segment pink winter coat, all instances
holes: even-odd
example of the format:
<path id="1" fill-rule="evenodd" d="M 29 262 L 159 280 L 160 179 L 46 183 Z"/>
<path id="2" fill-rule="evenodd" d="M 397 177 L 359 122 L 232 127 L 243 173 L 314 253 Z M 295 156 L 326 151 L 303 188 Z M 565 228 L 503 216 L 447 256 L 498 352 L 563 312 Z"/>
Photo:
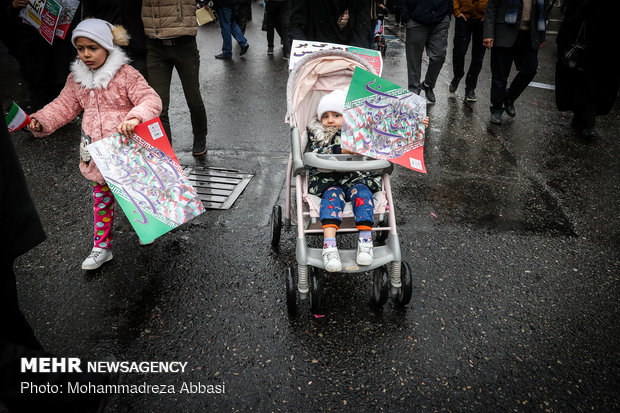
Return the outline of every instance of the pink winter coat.
<path id="1" fill-rule="evenodd" d="M 105 180 L 84 146 L 88 144 L 116 134 L 118 125 L 123 121 L 136 118 L 143 122 L 159 116 L 162 106 L 161 98 L 147 83 L 143 76 L 135 69 L 127 64 L 129 60 L 121 48 L 115 48 L 108 56 L 105 63 L 99 69 L 91 70 L 78 59 L 72 65 L 72 70 L 62 91 L 56 99 L 31 116 L 39 121 L 42 127 L 42 132 L 33 132 L 36 137 L 47 136 L 72 120 L 83 110 L 82 129 L 82 140 L 80 169 L 85 178 L 103 184 Z"/>

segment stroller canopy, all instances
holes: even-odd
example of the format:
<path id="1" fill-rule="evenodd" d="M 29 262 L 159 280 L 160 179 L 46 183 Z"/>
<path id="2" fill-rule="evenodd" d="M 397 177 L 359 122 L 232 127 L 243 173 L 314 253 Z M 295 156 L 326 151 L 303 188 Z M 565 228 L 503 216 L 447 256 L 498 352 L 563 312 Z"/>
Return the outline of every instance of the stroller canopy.
<path id="1" fill-rule="evenodd" d="M 324 50 L 312 53 L 300 60 L 289 75 L 287 87 L 287 122 L 299 129 L 302 140 L 302 148 L 305 143 L 306 127 L 310 120 L 316 116 L 316 109 L 322 96 L 336 89 L 343 89 L 348 90 L 355 68 L 359 67 L 373 73 L 373 67 L 361 58 L 351 53 L 340 50 Z"/>

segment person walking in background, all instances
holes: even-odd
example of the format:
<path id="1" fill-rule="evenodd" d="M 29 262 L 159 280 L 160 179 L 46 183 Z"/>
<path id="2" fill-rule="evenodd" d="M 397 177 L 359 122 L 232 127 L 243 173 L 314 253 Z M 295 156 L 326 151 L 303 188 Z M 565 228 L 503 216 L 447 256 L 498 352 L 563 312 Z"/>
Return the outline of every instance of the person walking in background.
<path id="1" fill-rule="evenodd" d="M 618 96 L 620 81 L 620 66 L 617 61 L 620 50 L 618 42 L 613 40 L 618 38 L 618 30 L 615 26 L 617 17 L 620 13 L 620 2 L 616 1 L 609 2 L 566 0 L 564 4 L 565 9 L 564 18 L 557 37 L 556 89 L 555 93 L 557 108 L 561 111 L 573 111 L 571 126 L 585 138 L 589 139 L 596 137 L 596 117 L 608 114 L 613 106 Z M 563 58 L 564 54 L 578 41 L 586 47 L 581 56 L 574 59 L 570 66 Z"/>
<path id="2" fill-rule="evenodd" d="M 113 26 L 108 22 L 98 19 L 87 19 L 78 24 L 72 34 L 71 40 L 78 52 L 79 58 L 72 64 L 72 71 L 60 95 L 42 109 L 32 114 L 29 129 L 37 137 L 48 136 L 84 111 L 82 124 L 79 166 L 83 176 L 91 182 L 93 191 L 94 233 L 92 250 L 82 264 L 83 270 L 94 270 L 113 258 L 112 251 L 112 233 L 114 218 L 115 198 L 96 164 L 91 158 L 87 145 L 119 133 L 131 138 L 136 125 L 158 116 L 161 110 L 161 101 L 158 95 L 147 83 L 137 70 L 127 64 L 129 59 L 119 45 L 126 45 L 128 41 L 126 32 L 121 26 Z"/>
<path id="3" fill-rule="evenodd" d="M 471 56 L 471 60 L 465 81 L 465 99 L 470 102 L 475 102 L 477 99 L 475 93 L 479 74 L 481 70 L 485 52 L 483 41 L 483 23 L 487 0 L 454 0 L 455 31 L 453 45 L 453 78 L 449 86 L 449 92 L 454 93 L 457 89 L 460 81 L 464 75 L 465 58 L 470 42 L 472 43 Z"/>
<path id="4" fill-rule="evenodd" d="M 219 20 L 222 39 L 222 52 L 214 57 L 217 59 L 232 59 L 232 40 L 231 36 L 235 38 L 241 48 L 239 55 L 242 56 L 248 51 L 249 46 L 248 42 L 237 23 L 238 8 L 242 0 L 215 0 L 214 3 Z"/>
<path id="5" fill-rule="evenodd" d="M 400 0 L 401 19 L 406 23 L 406 53 L 408 77 L 408 89 L 412 92 L 418 94 L 424 89 L 427 102 L 433 105 L 436 101 L 434 90 L 437 79 L 445 60 L 448 41 L 448 31 L 450 23 L 450 16 L 453 11 L 453 0 L 427 0 L 423 1 L 413 0 Z M 429 62 L 423 83 L 421 83 L 422 56 L 425 49 Z"/>
<path id="6" fill-rule="evenodd" d="M 512 118 L 516 115 L 514 103 L 525 89 L 536 74 L 538 65 L 538 51 L 544 44 L 546 36 L 544 9 L 544 0 L 488 0 L 483 27 L 483 43 L 486 48 L 491 49 L 491 71 L 492 75 L 491 94 L 491 123 L 501 124 L 503 111 Z M 513 62 L 518 72 L 507 90 L 507 84 Z"/>
<path id="7" fill-rule="evenodd" d="M 308 40 L 356 46 L 366 48 L 370 48 L 369 30 L 371 26 L 370 13 L 370 2 L 365 0 L 293 0 L 292 13 L 289 26 L 289 43 L 293 40 Z"/>
<path id="8" fill-rule="evenodd" d="M 143 0 L 142 11 L 142 19 L 147 39 L 147 70 L 149 83 L 162 99 L 162 111 L 160 117 L 162 124 L 172 145 L 172 136 L 169 117 L 170 89 L 173 68 L 176 69 L 182 84 L 185 97 L 189 108 L 193 134 L 193 142 L 192 153 L 195 157 L 206 153 L 207 119 L 206 111 L 200 91 L 199 71 L 200 65 L 200 58 L 196 40 L 197 29 L 196 10 L 196 2 L 192 0 Z"/>
<path id="9" fill-rule="evenodd" d="M 265 0 L 265 16 L 267 20 L 265 23 L 266 27 L 268 48 L 267 53 L 269 55 L 274 55 L 274 29 L 278 34 L 283 47 L 283 59 L 288 60 L 290 53 L 290 45 L 288 41 L 288 29 L 290 17 L 290 11 L 289 0 Z"/>

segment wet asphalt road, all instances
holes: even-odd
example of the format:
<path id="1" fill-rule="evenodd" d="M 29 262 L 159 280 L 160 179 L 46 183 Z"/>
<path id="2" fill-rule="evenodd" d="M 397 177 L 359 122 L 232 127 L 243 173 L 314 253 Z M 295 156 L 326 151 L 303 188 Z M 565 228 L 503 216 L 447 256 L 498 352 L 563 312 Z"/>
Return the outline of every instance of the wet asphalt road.
<path id="1" fill-rule="evenodd" d="M 90 249 L 91 216 L 89 186 L 77 169 L 79 125 L 72 123 L 49 138 L 35 141 L 27 132 L 16 132 L 13 137 L 49 239 L 15 263 L 22 307 L 45 348 L 59 355 L 98 360 L 109 354 L 128 361 L 188 361 L 185 374 L 124 374 L 121 383 L 175 384 L 176 394 L 114 395 L 109 412 L 360 411 L 540 411 L 545 412 L 612 411 L 620 409 L 619 357 L 620 189 L 620 107 L 598 121 L 599 137 L 589 143 L 575 136 L 569 125 L 570 114 L 556 112 L 552 90 L 529 87 L 516 104 L 517 116 L 498 127 L 489 124 L 489 55 L 480 76 L 476 104 L 463 102 L 463 86 L 452 96 L 447 90 L 451 75 L 450 51 L 436 88 L 437 104 L 429 109 L 431 124 L 425 146 L 426 176 L 396 167 L 392 180 L 402 253 L 413 269 L 413 300 L 404 310 L 391 301 L 380 310 L 371 303 L 372 277 L 368 274 L 324 277 L 323 318 L 312 318 L 305 300 L 295 318 L 286 315 L 283 272 L 294 259 L 296 231 L 283 232 L 280 253 L 271 253 L 268 222 L 273 204 L 284 205 L 283 191 L 289 136 L 284 121 L 287 68 L 280 51 L 268 58 L 257 2 L 254 21 L 248 26 L 249 54 L 231 61 L 214 60 L 222 40 L 214 23 L 198 30 L 202 64 L 201 86 L 209 117 L 208 156 L 195 160 L 191 155 L 191 130 L 186 105 L 175 74 L 171 110 L 175 149 L 182 163 L 231 168 L 256 175 L 230 211 L 209 211 L 149 246 L 139 247 L 137 236 L 125 226 L 115 233 L 115 259 L 96 272 L 85 274 L 79 266 Z M 392 27 L 383 77 L 405 86 L 404 30 Z M 26 99 L 14 61 L 2 54 L 2 86 L 17 103 Z M 553 84 L 555 46 L 552 34 L 541 54 L 537 83 Z M 179 394 L 182 383 L 225 384 L 225 394 Z"/>

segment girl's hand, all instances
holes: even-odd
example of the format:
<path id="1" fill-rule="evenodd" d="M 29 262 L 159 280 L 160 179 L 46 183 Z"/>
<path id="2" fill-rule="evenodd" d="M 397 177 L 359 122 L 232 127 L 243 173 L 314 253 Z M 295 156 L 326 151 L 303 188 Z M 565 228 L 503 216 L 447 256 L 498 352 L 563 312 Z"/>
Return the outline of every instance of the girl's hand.
<path id="1" fill-rule="evenodd" d="M 33 118 L 31 118 L 31 121 L 29 125 L 28 124 L 28 129 L 31 131 L 40 132 L 42 129 L 42 127 L 39 121 Z"/>
<path id="2" fill-rule="evenodd" d="M 426 127 L 424 128 L 428 128 L 429 124 L 429 117 L 428 116 L 423 119 L 422 124 Z"/>
<path id="3" fill-rule="evenodd" d="M 122 134 L 123 135 L 128 138 L 130 138 L 133 136 L 135 127 L 139 124 L 141 123 L 139 119 L 135 118 L 133 118 L 122 122 L 117 128 L 118 133 Z"/>

